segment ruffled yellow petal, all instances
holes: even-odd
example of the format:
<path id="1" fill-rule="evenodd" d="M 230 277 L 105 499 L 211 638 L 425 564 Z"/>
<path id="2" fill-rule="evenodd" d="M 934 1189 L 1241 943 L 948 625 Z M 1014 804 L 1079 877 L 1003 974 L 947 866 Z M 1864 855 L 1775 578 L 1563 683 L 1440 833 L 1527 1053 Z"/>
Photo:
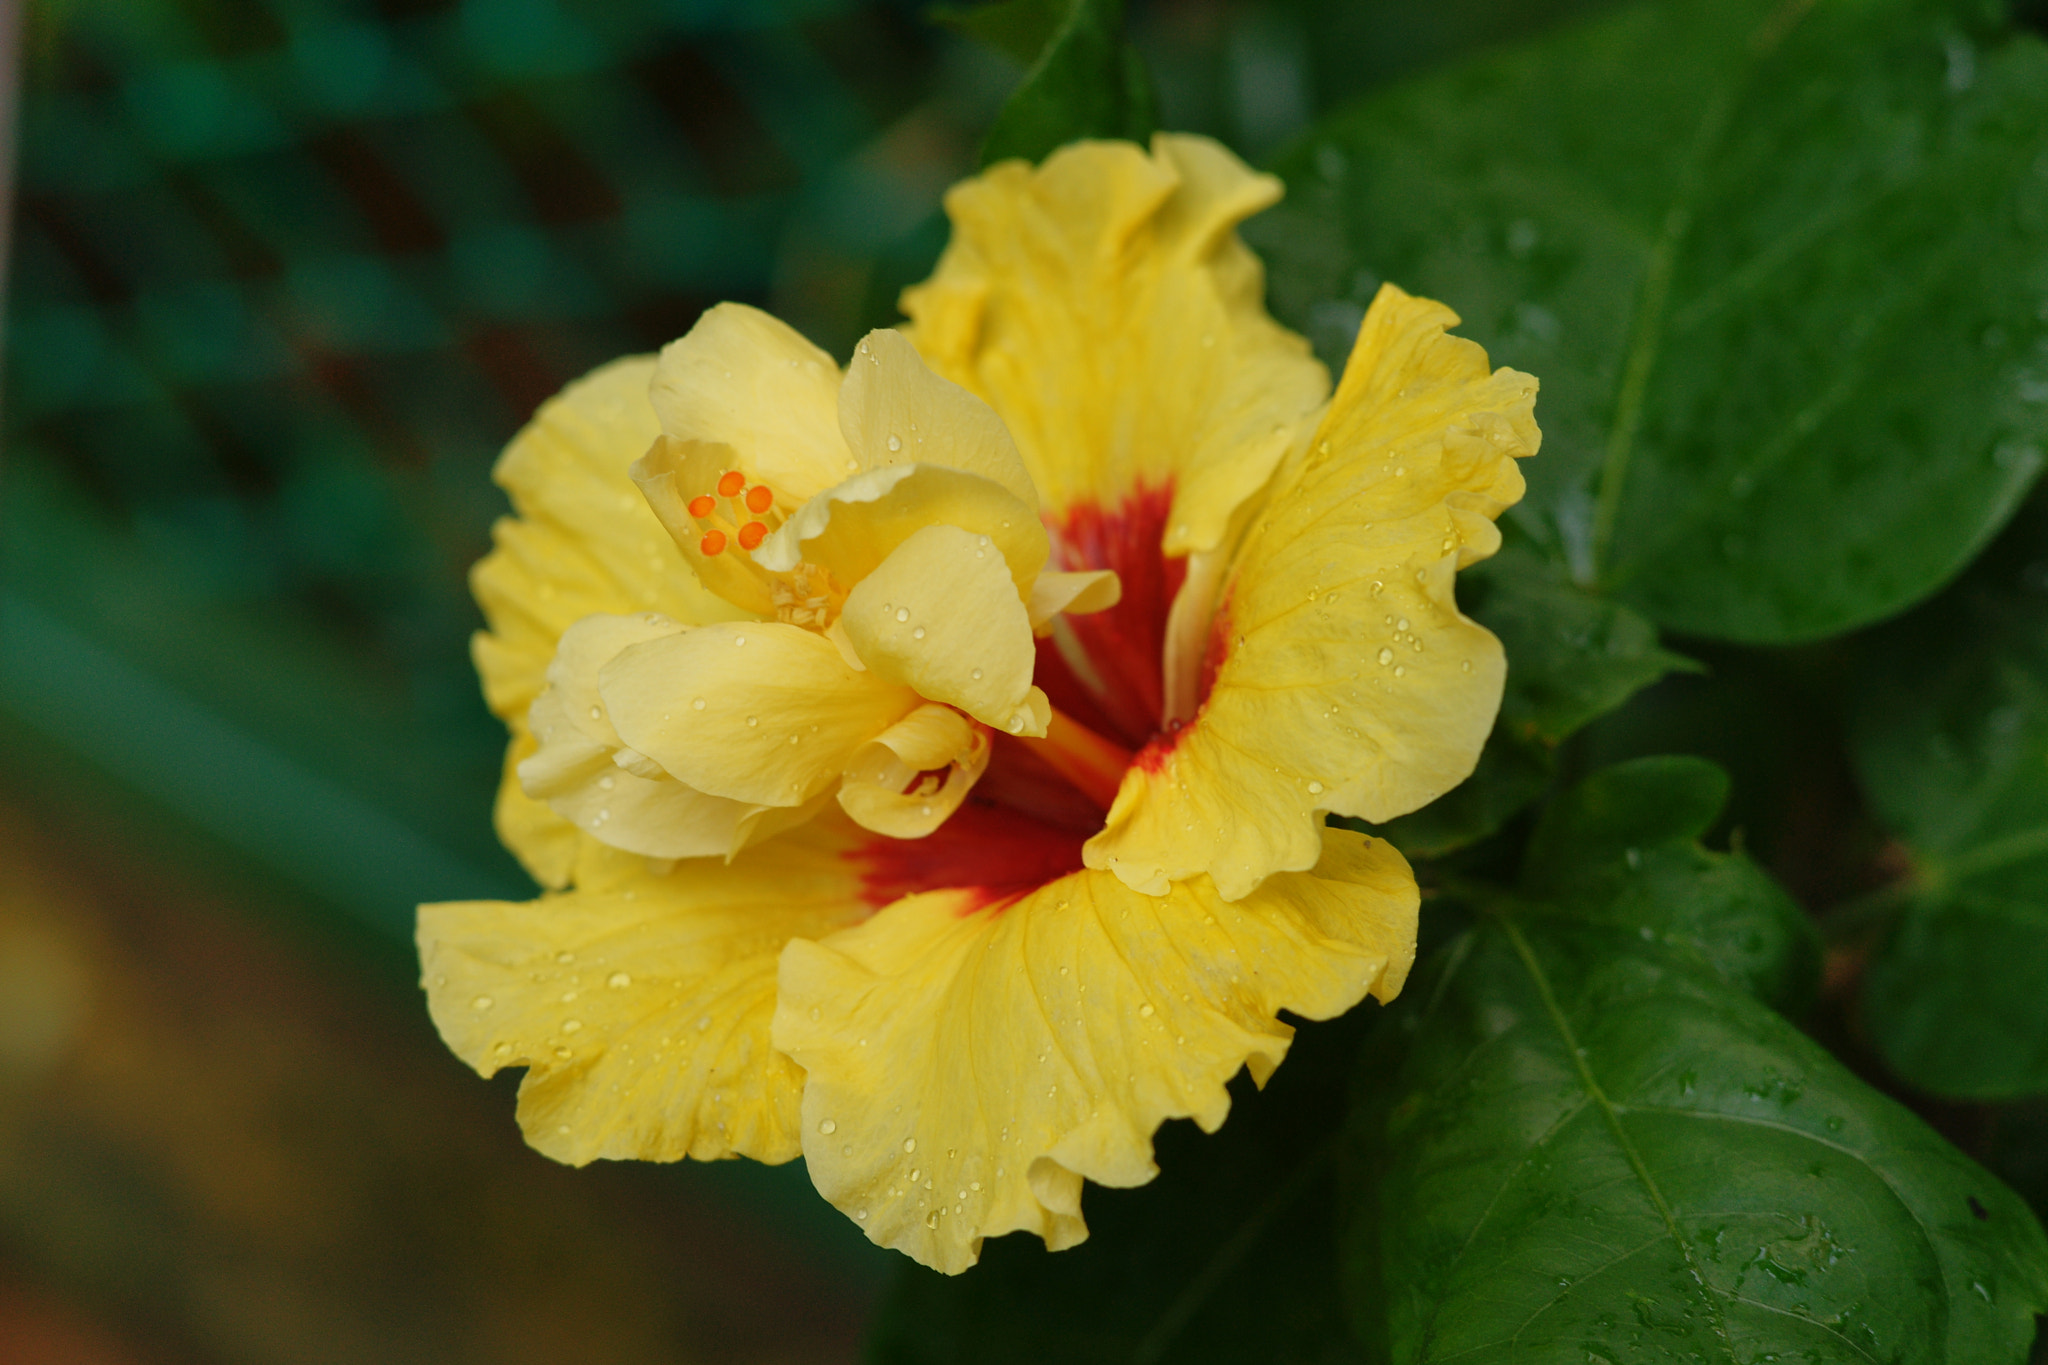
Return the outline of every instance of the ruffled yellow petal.
<path id="1" fill-rule="evenodd" d="M 992 752 L 987 733 L 949 706 L 923 705 L 858 751 L 850 761 L 837 797 L 842 808 L 862 827 L 898 839 L 919 839 L 933 833 L 960 805 L 987 767 Z"/>
<path id="2" fill-rule="evenodd" d="M 1081 1182 L 1134 1186 L 1155 1175 L 1150 1136 L 1164 1118 L 1188 1116 L 1213 1131 L 1229 1110 L 1226 1081 L 1244 1066 L 1262 1083 L 1284 1056 L 1293 1032 L 1277 1011 L 1327 1019 L 1372 994 L 1388 999 L 1399 989 L 1412 958 L 1417 895 L 1405 861 L 1385 842 L 1334 829 L 1316 871 L 1273 878 L 1248 898 L 1227 903 L 1202 879 L 1175 887 L 1168 898 L 1141 897 L 1105 873 L 1077 872 L 1013 902 L 982 907 L 952 891 L 914 896 L 891 905 L 866 923 L 819 942 L 793 940 L 783 953 L 773 1041 L 806 1070 L 801 1139 L 814 1183 L 874 1240 L 951 1274 L 974 1263 L 983 1238 L 1023 1228 L 1057 1249 L 1082 1241 Z"/>
<path id="3" fill-rule="evenodd" d="M 1281 472 L 1246 541 L 1211 628 L 1211 654 L 1221 656 L 1206 703 L 1194 722 L 1146 752 L 1126 775 L 1103 832 L 1087 845 L 1087 861 L 1154 895 L 1181 878 L 1208 873 L 1226 898 L 1242 897 L 1270 873 L 1314 865 L 1322 810 L 1381 822 L 1425 804 L 1469 775 L 1498 708 L 1504 675 L 1502 650 L 1492 635 L 1459 613 L 1453 595 L 1454 570 L 1497 549 L 1496 517 L 1523 494 L 1516 457 L 1534 453 L 1541 437 L 1531 416 L 1537 381 L 1509 369 L 1492 372 L 1479 345 L 1444 334 L 1458 320 L 1447 308 L 1386 286 L 1375 299 L 1329 413 L 1298 464 Z"/>
<path id="4" fill-rule="evenodd" d="M 1251 171 L 1220 145 L 1203 138 L 1160 134 L 1148 153 L 1128 143 L 1080 143 L 1057 151 L 1038 168 L 1010 161 L 954 188 L 946 198 L 954 234 L 932 278 L 903 295 L 912 340 L 934 371 L 986 399 L 1007 424 L 1056 527 L 1069 509 L 1116 504 L 1139 487 L 1173 490 L 1163 547 L 1172 556 L 1215 547 L 1233 510 L 1262 484 L 1328 394 L 1328 376 L 1303 340 L 1275 324 L 1263 310 L 1263 268 L 1233 232 L 1236 224 L 1280 197 L 1279 181 Z"/>
<path id="5" fill-rule="evenodd" d="M 822 636 L 789 625 L 727 623 L 631 645 L 599 671 L 599 687 L 606 713 L 623 743 L 651 759 L 674 778 L 711 795 L 763 806 L 796 807 L 830 790 L 856 750 L 916 708 L 919 699 L 908 689 L 848 666 L 835 646 Z"/>
<path id="6" fill-rule="evenodd" d="M 930 525 L 914 533 L 848 595 L 841 623 L 860 657 L 878 676 L 914 689 L 924 698 L 956 707 L 988 725 L 1012 734 L 1043 735 L 1045 709 L 1031 705 L 1036 652 L 1030 620 L 1005 561 L 988 539 L 951 525 Z"/>
<path id="7" fill-rule="evenodd" d="M 727 468 L 741 468 L 798 503 L 844 477 L 846 454 L 837 419 L 840 373 L 832 358 L 779 319 L 745 305 L 724 302 L 706 311 L 687 335 L 663 348 L 649 394 L 663 433 L 678 442 L 724 445 L 735 454 Z M 708 484 L 685 492 L 684 499 L 711 490 Z"/>
<path id="8" fill-rule="evenodd" d="M 863 469 L 871 470 L 912 463 L 936 464 L 977 474 L 1005 488 L 1037 515 L 1037 494 L 1012 438 L 999 417 L 981 399 L 931 372 L 902 333 L 884 328 L 871 332 L 859 345 L 839 394 L 839 423 L 848 448 Z"/>
<path id="9" fill-rule="evenodd" d="M 777 955 L 791 937 L 822 937 L 869 914 L 843 852 L 845 836 L 819 823 L 769 849 L 751 851 L 730 865 L 699 862 L 663 877 L 638 869 L 602 884 L 525 903 L 473 902 L 421 906 L 417 938 L 430 1011 L 449 1048 L 486 1077 L 505 1067 L 529 1067 L 519 1095 L 519 1121 L 532 1145 L 555 1160 L 580 1165 L 595 1159 L 706 1160 L 738 1155 L 779 1163 L 798 1154 L 797 1115 L 803 1072 L 769 1044 Z"/>
<path id="10" fill-rule="evenodd" d="M 557 641 L 571 623 L 591 613 L 653 610 L 686 622 L 729 619 L 739 613 L 701 587 L 624 473 L 660 431 L 646 393 L 656 365 L 651 357 L 616 360 L 565 388 L 508 445 L 493 475 L 509 494 L 517 517 L 501 519 L 493 529 L 495 548 L 472 570 L 471 585 L 489 626 L 473 640 L 473 652 L 489 707 L 512 729 L 514 751 L 522 747 L 526 711 L 542 687 Z M 497 829 L 507 846 L 543 885 L 565 885 L 588 838 L 520 790 L 512 767 L 525 753 L 510 755 L 496 810 Z"/>

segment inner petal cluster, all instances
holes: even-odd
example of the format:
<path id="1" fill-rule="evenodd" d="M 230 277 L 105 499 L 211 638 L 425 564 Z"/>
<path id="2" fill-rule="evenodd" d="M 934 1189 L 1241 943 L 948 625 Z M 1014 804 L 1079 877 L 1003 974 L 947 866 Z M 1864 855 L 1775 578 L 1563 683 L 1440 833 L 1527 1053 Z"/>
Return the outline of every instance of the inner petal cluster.
<path id="1" fill-rule="evenodd" d="M 653 387 L 664 430 L 630 472 L 703 585 L 755 619 L 700 627 L 657 616 L 587 618 L 565 634 L 532 717 L 540 749 L 518 769 L 525 789 L 602 842 L 654 857 L 725 855 L 809 815 L 831 797 L 861 826 L 902 839 L 926 836 L 956 810 L 989 765 L 992 732 L 1042 738 L 1053 720 L 1046 694 L 1033 683 L 1036 641 L 1060 614 L 1098 610 L 1117 600 L 1115 574 L 1046 572 L 1051 550 L 1034 486 L 1001 419 L 979 399 L 931 373 L 900 333 L 878 330 L 861 343 L 845 376 L 792 330 L 753 310 L 725 304 L 663 354 Z M 754 400 L 744 413 L 729 403 L 735 390 Z M 832 424 L 817 410 L 830 395 Z"/>

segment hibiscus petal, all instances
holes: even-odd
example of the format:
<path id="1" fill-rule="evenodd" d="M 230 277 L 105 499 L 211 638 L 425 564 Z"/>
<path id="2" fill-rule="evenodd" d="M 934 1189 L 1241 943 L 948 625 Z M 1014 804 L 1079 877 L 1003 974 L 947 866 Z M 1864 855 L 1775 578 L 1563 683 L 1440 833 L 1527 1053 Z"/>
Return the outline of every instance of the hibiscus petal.
<path id="1" fill-rule="evenodd" d="M 1032 585 L 1028 603 L 1029 616 L 1035 633 L 1044 634 L 1050 630 L 1052 619 L 1062 612 L 1088 614 L 1113 607 L 1121 599 L 1121 584 L 1117 574 L 1109 569 L 1081 572 L 1049 572 L 1039 574 Z"/>
<path id="2" fill-rule="evenodd" d="M 677 779 L 701 791 L 747 803 L 783 807 L 800 805 L 832 787 L 855 750 L 914 709 L 919 699 L 906 688 L 848 666 L 830 640 L 797 627 L 766 623 L 714 625 L 632 646 L 599 671 L 599 686 L 607 714 L 623 742 L 650 758 Z"/>
<path id="3" fill-rule="evenodd" d="M 983 1239 L 1023 1228 L 1058 1250 L 1084 1239 L 1079 1184 L 1138 1185 L 1155 1175 L 1150 1136 L 1165 1118 L 1189 1116 L 1213 1132 L 1230 1108 L 1226 1082 L 1243 1066 L 1262 1084 L 1283 1058 L 1293 1033 L 1278 1010 L 1317 1020 L 1343 1012 L 1369 993 L 1386 1000 L 1398 991 L 1412 959 L 1417 896 L 1406 862 L 1385 842 L 1334 829 L 1316 871 L 1276 878 L 1250 898 L 1228 904 L 1204 881 L 1178 886 L 1168 898 L 1141 897 L 1105 873 L 1077 872 L 1014 902 L 974 910 L 954 891 L 912 896 L 828 940 L 792 942 L 783 952 L 773 1041 L 806 1070 L 801 1139 L 814 1183 L 874 1240 L 950 1274 L 973 1264 Z"/>
<path id="4" fill-rule="evenodd" d="M 806 561 L 829 569 L 838 582 L 852 586 L 871 574 L 904 541 L 927 525 L 946 524 L 986 537 L 1003 558 L 1019 594 L 1027 593 L 1049 555 L 1049 540 L 1039 519 L 1023 501 L 994 481 L 977 474 L 934 464 L 913 464 L 859 473 L 811 500 L 754 552 L 754 561 L 773 572 L 788 572 Z"/>
<path id="5" fill-rule="evenodd" d="M 663 348 L 649 394 L 662 432 L 678 442 L 723 445 L 735 452 L 732 465 L 798 503 L 842 478 L 848 455 L 837 420 L 840 373 L 833 359 L 781 320 L 744 304 L 724 303 L 707 310 L 686 336 Z M 685 492 L 684 498 L 713 491 L 708 484 Z"/>
<path id="6" fill-rule="evenodd" d="M 576 1166 L 598 1158 L 668 1160 L 744 1155 L 775 1163 L 797 1155 L 796 1117 L 803 1072 L 769 1044 L 777 954 L 792 936 L 822 936 L 866 916 L 857 879 L 839 853 L 846 840 L 816 826 L 728 865 L 693 863 L 687 872 L 655 877 L 642 870 L 603 884 L 526 903 L 472 902 L 421 906 L 418 937 L 429 1009 L 449 1048 L 486 1077 L 505 1067 L 530 1067 L 519 1096 L 519 1121 L 534 1148 Z"/>
<path id="7" fill-rule="evenodd" d="M 473 654 L 489 706 L 511 729 L 514 750 L 522 748 L 526 711 L 540 690 L 557 641 L 573 622 L 592 613 L 653 609 L 685 622 L 729 619 L 739 613 L 697 583 L 648 507 L 624 480 L 624 473 L 660 431 L 646 392 L 656 364 L 652 357 L 631 357 L 611 363 L 566 387 L 508 444 L 492 475 L 509 494 L 518 518 L 502 518 L 493 529 L 495 549 L 472 570 L 471 585 L 489 626 L 473 639 Z M 520 789 L 512 768 L 525 752 L 509 756 L 496 807 L 496 827 L 507 846 L 543 885 L 565 885 L 588 838 Z"/>
<path id="8" fill-rule="evenodd" d="M 933 832 L 956 810 L 988 766 L 991 750 L 988 734 L 949 706 L 924 705 L 856 752 L 849 764 L 837 797 L 841 807 L 862 827 L 898 839 L 921 838 Z"/>
<path id="9" fill-rule="evenodd" d="M 655 858 L 722 856 L 737 851 L 763 808 L 702 793 L 669 777 L 646 778 L 624 770 L 614 761 L 617 748 L 594 741 L 570 723 L 559 694 L 552 689 L 537 699 L 531 713 L 536 730 L 550 737 L 519 768 L 519 779 L 526 792 L 610 847 Z"/>
<path id="10" fill-rule="evenodd" d="M 1180 878 L 1208 872 L 1226 898 L 1242 897 L 1273 871 L 1311 867 L 1319 853 L 1320 810 L 1382 821 L 1424 805 L 1469 775 L 1497 712 L 1504 676 L 1503 652 L 1494 636 L 1458 612 L 1453 595 L 1454 569 L 1492 553 L 1500 541 L 1493 520 L 1524 491 L 1515 457 L 1533 453 L 1541 439 L 1531 414 L 1537 381 L 1511 370 L 1490 371 L 1482 348 L 1444 332 L 1458 320 L 1447 308 L 1386 286 L 1373 303 L 1330 411 L 1300 464 L 1283 471 L 1247 539 L 1213 626 L 1212 652 L 1223 655 L 1206 702 L 1195 721 L 1142 754 L 1126 775 L 1104 831 L 1087 845 L 1087 862 L 1155 895 Z"/>
<path id="11" fill-rule="evenodd" d="M 932 278 L 903 295 L 912 339 L 933 370 L 988 400 L 1010 431 L 1057 527 L 1075 508 L 1116 506 L 1140 486 L 1173 488 L 1163 548 L 1174 556 L 1218 545 L 1236 506 L 1260 487 L 1329 392 L 1328 376 L 1303 339 L 1276 325 L 1263 309 L 1263 267 L 1232 230 L 1240 220 L 1278 200 L 1282 187 L 1208 139 L 1161 134 L 1147 152 L 1125 143 L 1085 142 L 1060 149 L 1038 167 L 1006 162 L 951 190 L 945 203 L 955 232 Z"/>
<path id="12" fill-rule="evenodd" d="M 1030 620 L 1005 561 L 988 539 L 951 525 L 931 525 L 912 534 L 849 594 L 840 621 L 863 661 L 876 674 L 914 689 L 926 699 L 951 705 L 1008 734 L 1044 734 L 1035 710 L 1029 707 L 1036 652 Z"/>
<path id="13" fill-rule="evenodd" d="M 993 410 L 981 399 L 931 371 L 902 332 L 878 328 L 860 342 L 839 394 L 839 421 L 846 443 L 865 470 L 916 462 L 936 464 L 977 474 L 1001 485 L 1037 514 L 1037 493 L 1008 430 Z"/>

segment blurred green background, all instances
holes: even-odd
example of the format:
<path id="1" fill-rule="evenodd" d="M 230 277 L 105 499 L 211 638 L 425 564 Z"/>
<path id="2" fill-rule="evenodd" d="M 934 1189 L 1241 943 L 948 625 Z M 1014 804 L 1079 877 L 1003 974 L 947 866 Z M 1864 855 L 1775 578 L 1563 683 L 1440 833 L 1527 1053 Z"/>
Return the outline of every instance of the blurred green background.
<path id="1" fill-rule="evenodd" d="M 893 1264 L 809 1192 L 800 1168 L 620 1166 L 569 1173 L 524 1150 L 512 1122 L 511 1085 L 480 1083 L 442 1050 L 418 1001 L 409 936 L 416 901 L 532 894 L 488 825 L 503 733 L 483 709 L 465 651 L 478 621 L 464 582 L 504 501 L 487 477 L 496 452 L 541 399 L 590 366 L 676 337 L 721 298 L 767 306 L 840 355 L 937 256 L 942 189 L 973 169 L 977 141 L 1020 69 L 926 21 L 919 4 L 822 0 L 32 0 L 20 17 L 0 485 L 0 1361 L 851 1361 L 874 1293 Z M 1162 0 L 1131 5 L 1131 29 L 1158 82 L 1164 126 L 1212 133 L 1258 161 L 1322 111 L 1385 80 L 1592 7 L 1583 0 L 1455 0 L 1440 4 Z"/>

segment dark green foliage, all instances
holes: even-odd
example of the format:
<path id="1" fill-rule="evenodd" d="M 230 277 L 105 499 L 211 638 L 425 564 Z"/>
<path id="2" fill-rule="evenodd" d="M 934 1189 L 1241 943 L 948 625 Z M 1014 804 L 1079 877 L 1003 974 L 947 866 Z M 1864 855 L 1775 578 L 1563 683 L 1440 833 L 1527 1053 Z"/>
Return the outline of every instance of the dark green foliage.
<path id="1" fill-rule="evenodd" d="M 1808 640 L 1884 616 L 1926 595 L 1961 568 L 2001 524 L 2039 471 L 2048 422 L 2035 348 L 2048 334 L 2048 50 L 1985 21 L 1980 6 L 1755 0 L 1703 5 L 1674 0 L 1628 6 L 1593 24 L 1375 95 L 1318 127 L 1283 163 L 1290 200 L 1250 229 L 1270 263 L 1274 306 L 1292 324 L 1334 339 L 1383 279 L 1453 303 L 1495 360 L 1539 375 L 1545 444 L 1514 520 L 1575 580 L 1615 594 L 1667 628 L 1749 642 Z"/>
<path id="2" fill-rule="evenodd" d="M 980 151 L 983 166 L 1014 157 L 1037 162 L 1061 144 L 1085 138 L 1117 138 L 1145 142 L 1158 122 L 1151 84 L 1137 53 L 1123 38 L 1123 0 L 1000 0 L 994 4 L 970 8 L 945 7 L 934 17 L 1030 64 L 1023 80 L 996 117 Z"/>
<path id="3" fill-rule="evenodd" d="M 1353 1202 L 1346 1234 L 1350 1291 L 1364 1337 L 1390 1361 L 2018 1361 L 2048 1296 L 2048 1244 L 2024 1203 L 1899 1106 L 1866 1086 L 1754 995 L 1793 992 L 1812 966 L 1803 918 L 1745 858 L 1703 852 L 1691 837 L 1713 819 L 1724 782 L 1709 764 L 1652 759 L 1603 772 L 1555 805 L 1536 834 L 1520 896 L 1489 895 L 1482 924 L 1441 951 L 1365 1068 L 1351 1145 Z"/>
<path id="4" fill-rule="evenodd" d="M 1904 844 L 1911 871 L 1879 900 L 1897 899 L 1904 911 L 1883 939 L 1866 980 L 1865 1017 L 1887 1061 L 1915 1086 L 1944 1095 L 1991 1099 L 2048 1091 L 2048 560 L 2041 557 L 2048 543 L 2036 514 L 1963 586 L 1866 642 L 1854 732 L 1857 771 L 1877 812 Z"/>

